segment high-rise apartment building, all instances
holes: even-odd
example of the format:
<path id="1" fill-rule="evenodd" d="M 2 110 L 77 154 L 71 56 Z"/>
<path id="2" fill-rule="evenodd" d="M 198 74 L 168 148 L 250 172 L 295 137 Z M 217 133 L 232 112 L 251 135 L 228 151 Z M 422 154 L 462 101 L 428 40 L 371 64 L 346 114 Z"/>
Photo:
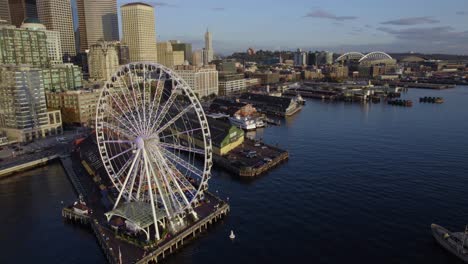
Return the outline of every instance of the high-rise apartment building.
<path id="1" fill-rule="evenodd" d="M 12 23 L 10 14 L 9 1 L 10 0 L 0 0 L 0 20 L 4 20 L 10 24 Z"/>
<path id="2" fill-rule="evenodd" d="M 6 24 L 0 24 L 0 64 L 13 64 L 18 65 L 23 64 L 27 64 L 38 67 L 46 67 L 50 65 L 47 41 L 47 37 L 45 31 L 24 29 L 16 28 L 15 26 Z"/>
<path id="3" fill-rule="evenodd" d="M 84 52 L 100 40 L 111 41 L 118 41 L 119 39 L 118 25 L 117 8 L 117 4 L 116 0 L 77 0 L 77 5 L 79 28 L 80 42 L 80 46 L 79 48 L 80 52 Z"/>
<path id="4" fill-rule="evenodd" d="M 218 95 L 219 86 L 218 83 L 218 71 L 213 67 L 199 67 L 188 65 L 184 65 L 182 66 L 175 66 L 175 72 L 182 78 L 187 82 L 192 89 L 200 98 L 212 95 Z"/>
<path id="5" fill-rule="evenodd" d="M 62 133 L 62 125 L 60 111 L 47 111 L 44 89 L 41 70 L 23 66 L 0 66 L 0 130 L 4 132 L 8 138 L 23 142 L 29 141 L 51 135 Z"/>
<path id="6" fill-rule="evenodd" d="M 129 55 L 131 62 L 146 61 L 157 62 L 157 51 L 156 38 L 155 19 L 154 8 L 148 4 L 138 2 L 134 3 L 130 3 L 122 6 L 121 7 L 123 42 L 129 47 Z"/>
<path id="7" fill-rule="evenodd" d="M 76 55 L 76 51 L 72 12 L 70 0 L 37 0 L 37 8 L 39 20 L 45 25 L 48 30 L 55 31 L 59 32 L 61 40 L 62 50 L 63 55 L 72 57 Z"/>
<path id="8" fill-rule="evenodd" d="M 307 52 L 305 52 L 300 49 L 298 49 L 294 54 L 294 65 L 297 66 L 303 66 L 307 65 L 308 56 Z"/>
<path id="9" fill-rule="evenodd" d="M 91 45 L 89 50 L 88 57 L 88 66 L 90 78 L 96 80 L 105 80 L 109 79 L 119 66 L 119 42 L 115 41 L 111 42 L 105 41 L 99 41 L 95 44 Z"/>
<path id="10" fill-rule="evenodd" d="M 37 18 L 38 16 L 36 4 L 36 0 L 8 0 L 9 2 L 10 15 L 11 19 L 11 23 L 17 27 L 20 27 L 24 20 L 28 18 Z"/>
<path id="11" fill-rule="evenodd" d="M 214 52 L 212 44 L 212 33 L 208 31 L 208 28 L 205 34 L 205 39 L 204 58 L 204 64 L 206 65 L 210 63 L 213 59 L 214 55 Z"/>
<path id="12" fill-rule="evenodd" d="M 27 18 L 21 26 L 22 29 L 33 30 L 38 30 L 46 32 L 46 38 L 47 46 L 50 62 L 52 65 L 59 64 L 63 63 L 63 58 L 61 46 L 60 33 L 56 31 L 47 30 L 45 26 L 39 22 L 38 18 Z"/>

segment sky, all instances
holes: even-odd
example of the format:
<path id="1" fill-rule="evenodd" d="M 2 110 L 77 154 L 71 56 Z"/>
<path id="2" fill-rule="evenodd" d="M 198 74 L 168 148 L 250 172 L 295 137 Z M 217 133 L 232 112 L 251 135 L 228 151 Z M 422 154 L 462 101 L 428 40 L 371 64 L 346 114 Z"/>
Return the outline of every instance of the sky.
<path id="1" fill-rule="evenodd" d="M 226 55 L 236 51 L 244 51 L 251 47 L 255 49 L 284 50 L 294 50 L 298 48 L 305 50 L 327 50 L 340 53 L 348 51 L 368 52 L 377 50 L 388 52 L 413 52 L 459 54 L 468 54 L 468 0 L 326 0 L 282 0 L 176 0 L 154 1 L 143 1 L 155 6 L 157 40 L 162 41 L 176 39 L 193 43 L 194 49 L 203 47 L 203 35 L 207 28 L 212 32 L 215 52 Z M 118 7 L 133 0 L 129 0 L 118 0 Z"/>

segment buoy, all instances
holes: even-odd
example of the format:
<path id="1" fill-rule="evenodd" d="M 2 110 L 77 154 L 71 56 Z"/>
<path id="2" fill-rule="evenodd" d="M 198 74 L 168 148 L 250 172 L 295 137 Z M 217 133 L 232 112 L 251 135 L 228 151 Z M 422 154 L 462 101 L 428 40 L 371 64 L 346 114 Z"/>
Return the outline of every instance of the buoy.
<path id="1" fill-rule="evenodd" d="M 229 236 L 229 237 L 231 240 L 235 239 L 236 236 L 235 235 L 232 229 L 231 232 Z"/>

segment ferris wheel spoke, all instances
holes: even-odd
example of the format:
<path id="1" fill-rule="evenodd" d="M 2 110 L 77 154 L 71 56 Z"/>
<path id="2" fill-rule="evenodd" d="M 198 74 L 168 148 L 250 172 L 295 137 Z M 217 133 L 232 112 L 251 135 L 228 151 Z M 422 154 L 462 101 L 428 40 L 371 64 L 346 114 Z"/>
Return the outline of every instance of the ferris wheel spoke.
<path id="1" fill-rule="evenodd" d="M 141 88 L 138 82 L 136 82 L 133 80 L 133 76 L 136 74 L 130 69 L 129 70 L 129 74 L 131 86 L 132 88 L 133 98 L 135 102 L 135 109 L 137 113 L 138 119 L 140 123 L 139 123 L 142 130 L 142 132 L 146 130 L 143 126 L 145 125 L 144 121 L 141 116 L 140 114 L 141 106 L 139 102 L 138 98 L 141 98 Z M 138 90 L 138 94 L 134 91 L 137 90 Z M 138 89 L 135 89 L 135 85 L 136 87 Z"/>
<path id="2" fill-rule="evenodd" d="M 150 131 L 154 131 L 154 129 L 159 127 L 164 118 L 170 109 L 177 95 L 177 94 L 173 91 L 166 102 L 161 110 L 158 115 L 153 125 L 150 130 Z"/>
<path id="3" fill-rule="evenodd" d="M 178 193 L 177 184 L 174 180 L 177 178 L 176 173 L 166 162 L 164 157 L 157 151 L 153 151 L 154 155 L 152 157 L 157 165 L 161 171 L 165 171 L 167 173 L 160 173 L 160 174 L 164 181 L 169 195 L 174 206 L 179 208 L 178 212 L 184 209 L 189 203 L 186 198 L 183 192 L 180 192 L 179 195 L 183 198 L 187 205 L 183 206 L 181 205 L 179 200 L 177 197 L 176 193 Z"/>
<path id="4" fill-rule="evenodd" d="M 155 199 L 154 199 L 152 187 L 150 175 L 148 165 L 145 151 L 143 149 L 143 157 L 145 173 L 147 180 L 148 188 L 150 199 L 151 206 L 153 215 L 153 219 L 155 227 L 156 236 L 159 241 L 159 234 L 157 222 L 157 216 L 155 206 Z"/>
<path id="5" fill-rule="evenodd" d="M 197 131 L 202 130 L 201 126 L 200 128 L 193 129 L 179 132 L 173 134 L 167 135 L 160 137 L 156 135 L 150 138 L 159 138 L 160 140 L 163 139 L 173 137 L 171 138 L 176 137 L 177 137 L 184 134 L 188 134 L 192 133 L 193 135 L 193 132 Z"/>
<path id="6" fill-rule="evenodd" d="M 108 143 L 123 144 L 129 144 L 133 143 L 133 141 L 125 140 L 105 140 L 101 142 Z"/>
<path id="7" fill-rule="evenodd" d="M 131 139 L 138 135 L 132 131 L 130 131 L 126 129 L 119 127 L 107 122 L 102 122 L 103 129 L 104 128 L 109 129 L 117 133 L 118 134 L 123 134 L 126 138 Z"/>
<path id="8" fill-rule="evenodd" d="M 123 91 L 123 94 L 127 101 L 128 101 L 127 94 L 128 94 L 131 100 L 135 110 L 133 111 L 132 110 L 132 115 L 137 125 L 140 129 L 140 131 L 144 131 L 143 130 L 141 126 L 142 122 L 141 118 L 139 118 L 139 108 L 138 99 L 135 95 L 133 82 L 129 85 L 126 81 L 125 78 L 120 78 L 119 81 L 120 82 L 122 87 L 125 87 L 126 91 Z M 131 71 L 127 66 L 128 72 L 127 76 L 131 77 L 132 72 Z M 135 111 L 137 112 L 137 115 L 134 114 Z M 131 91 L 130 89 L 129 87 L 131 87 Z M 131 78 L 130 81 L 132 80 Z"/>
<path id="9" fill-rule="evenodd" d="M 114 205 L 114 209 L 116 208 L 119 203 L 121 198 L 123 194 L 126 190 L 126 186 L 131 177 L 131 175 L 133 171 L 133 169 L 137 161 L 140 154 L 141 149 L 138 149 L 133 160 L 129 170 L 123 184 L 122 184 L 120 192 Z M 131 195 L 131 189 L 130 187 L 129 198 Z"/>
<path id="10" fill-rule="evenodd" d="M 121 117 L 116 114 L 112 109 L 108 109 L 107 112 L 108 113 L 112 116 L 112 118 L 116 120 L 121 125 L 125 127 L 127 131 L 129 131 L 136 136 L 138 136 L 138 130 L 134 130 L 134 128 L 129 127 L 132 125 L 128 125 L 126 124 L 128 123 L 121 119 Z"/>
<path id="11" fill-rule="evenodd" d="M 110 160 L 107 161 L 111 161 L 118 157 L 119 157 L 126 154 L 127 153 L 135 149 L 131 148 L 130 148 L 126 150 L 108 159 Z"/>
<path id="12" fill-rule="evenodd" d="M 153 114 L 158 114 L 154 110 L 156 107 L 157 109 L 160 104 L 160 101 L 163 93 L 164 87 L 164 85 L 163 84 L 160 90 L 160 87 L 162 74 L 163 72 L 161 68 L 158 78 L 158 80 L 156 83 L 156 88 L 153 100 L 151 100 L 149 116 L 148 121 L 149 122 L 151 122 L 153 119 Z M 149 123 L 148 126 L 149 127 L 152 125 Z M 156 103 L 157 100 L 157 105 Z"/>
<path id="13" fill-rule="evenodd" d="M 154 170 L 153 166 L 150 166 L 151 164 L 148 154 L 146 150 L 143 150 L 144 156 L 145 166 L 148 174 L 149 172 L 150 169 L 152 173 L 147 175 L 149 176 L 152 175 L 154 181 L 157 187 L 157 189 L 160 193 L 160 196 L 164 207 L 168 217 L 171 219 L 173 215 L 171 211 L 172 208 L 168 207 L 168 204 L 166 200 L 167 199 L 167 195 L 163 193 L 163 190 L 158 178 L 157 174 L 154 171 Z M 173 225 L 172 221 L 171 220 L 171 225 Z"/>
<path id="14" fill-rule="evenodd" d="M 127 122 L 131 124 L 131 125 L 135 131 L 139 131 L 142 129 L 138 126 L 138 122 L 134 122 L 132 121 L 136 121 L 136 119 L 131 120 L 131 118 L 127 115 L 135 116 L 131 114 L 129 114 L 133 112 L 129 106 L 129 105 L 124 102 L 123 102 L 121 98 L 117 96 L 114 96 L 112 92 L 109 91 L 108 93 L 114 102 L 114 105 L 118 105 L 117 106 L 121 113 L 120 116 L 124 116 Z M 121 107 L 123 106 L 127 106 L 125 107 L 126 109 L 125 110 Z M 119 116 L 119 113 L 116 113 L 117 116 Z M 118 102 L 117 99 L 117 98 L 119 98 Z M 136 127 L 135 125 L 134 123 L 136 123 Z"/>
<path id="15" fill-rule="evenodd" d="M 203 178 L 203 172 L 193 165 L 176 155 L 169 151 L 165 149 L 161 149 L 161 150 L 171 162 L 172 164 L 176 166 L 177 165 L 181 166 L 188 170 L 197 176 L 201 179 Z"/>
<path id="16" fill-rule="evenodd" d="M 193 153 L 198 154 L 204 155 L 205 154 L 205 150 L 200 149 L 196 148 L 187 147 L 180 145 L 171 144 L 167 143 L 161 143 L 163 142 L 159 143 L 158 144 L 158 145 L 167 149 L 167 148 L 184 151 Z"/>
<path id="17" fill-rule="evenodd" d="M 128 98 L 127 99 L 127 94 L 130 95 L 130 89 L 129 91 L 128 86 L 126 83 L 124 79 L 119 79 L 121 78 L 117 79 L 119 83 L 121 94 L 122 94 L 124 99 L 125 99 L 125 101 L 124 103 L 122 99 L 122 105 L 125 105 L 129 113 L 131 113 L 130 115 L 138 128 L 141 130 L 139 123 L 134 114 L 134 110 L 132 110 L 132 104 L 135 110 L 136 108 L 137 110 L 137 107 L 134 101 L 130 102 Z"/>
<path id="18" fill-rule="evenodd" d="M 189 105 L 189 106 L 185 108 L 170 120 L 165 123 L 162 127 L 156 129 L 158 130 L 154 133 L 156 134 L 158 134 L 160 133 L 169 127 L 182 117 L 184 115 L 188 112 L 193 108 L 193 105 Z"/>

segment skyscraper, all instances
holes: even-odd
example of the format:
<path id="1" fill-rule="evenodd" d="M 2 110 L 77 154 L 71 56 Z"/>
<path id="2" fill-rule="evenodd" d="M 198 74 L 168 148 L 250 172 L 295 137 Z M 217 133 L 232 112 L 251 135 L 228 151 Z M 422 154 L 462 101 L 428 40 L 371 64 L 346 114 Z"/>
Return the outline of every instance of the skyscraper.
<path id="1" fill-rule="evenodd" d="M 156 38 L 155 19 L 154 8 L 148 4 L 136 2 L 137 3 L 131 3 L 121 6 L 122 27 L 123 37 L 123 42 L 128 45 L 129 49 L 130 61 L 134 62 L 137 61 L 148 61 L 157 62 L 157 51 Z"/>
<path id="2" fill-rule="evenodd" d="M 0 0 L 0 18 L 1 20 L 5 20 L 9 23 L 11 24 L 11 19 L 9 5 L 9 0 Z"/>
<path id="3" fill-rule="evenodd" d="M 88 55 L 88 60 L 89 74 L 91 79 L 102 80 L 106 80 L 112 76 L 119 66 L 119 43 L 117 42 L 99 41 L 95 44 L 91 45 Z"/>
<path id="4" fill-rule="evenodd" d="M 36 4 L 36 0 L 8 0 L 9 2 L 10 15 L 11 19 L 11 23 L 17 27 L 20 27 L 23 21 L 27 18 L 37 18 L 38 16 Z"/>
<path id="5" fill-rule="evenodd" d="M 212 43 L 212 33 L 208 31 L 208 28 L 205 34 L 205 39 L 204 58 L 204 64 L 208 64 L 209 63 L 213 60 L 214 54 Z"/>
<path id="6" fill-rule="evenodd" d="M 188 61 L 188 62 L 192 63 L 192 44 L 188 43 L 181 43 L 177 41 L 170 41 L 172 44 L 173 51 L 183 51 L 184 53 L 184 60 Z"/>
<path id="7" fill-rule="evenodd" d="M 159 42 L 158 44 L 157 42 L 158 56 L 158 63 L 170 68 L 176 65 L 183 65 L 184 63 L 184 51 L 174 51 L 171 43 L 169 42 Z"/>
<path id="8" fill-rule="evenodd" d="M 60 32 L 61 43 L 62 47 L 62 54 L 70 56 L 75 56 L 76 54 L 75 38 L 74 33 L 72 12 L 70 0 L 37 0 L 37 7 L 39 19 L 46 27 L 49 30 L 56 31 Z"/>
<path id="9" fill-rule="evenodd" d="M 119 41 L 117 10 L 117 5 L 116 0 L 77 0 L 77 5 L 79 25 L 80 42 L 80 46 L 79 48 L 80 52 L 84 52 L 100 40 L 111 41 Z"/>

